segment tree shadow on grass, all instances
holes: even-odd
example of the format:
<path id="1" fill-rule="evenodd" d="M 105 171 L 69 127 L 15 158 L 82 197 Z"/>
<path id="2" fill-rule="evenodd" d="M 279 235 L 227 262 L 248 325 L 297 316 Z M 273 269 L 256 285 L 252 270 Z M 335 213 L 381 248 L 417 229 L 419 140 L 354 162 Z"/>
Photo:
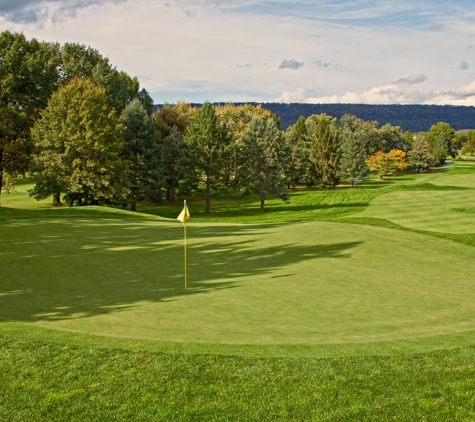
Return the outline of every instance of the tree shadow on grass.
<path id="1" fill-rule="evenodd" d="M 190 289 L 185 292 L 183 288 L 183 231 L 179 224 L 110 220 L 61 220 L 15 221 L 1 227 L 0 248 L 0 318 L 26 322 L 80 318 L 122 311 L 144 301 L 158 302 L 174 300 L 183 295 L 207 294 L 217 290 L 235 288 L 252 277 L 269 274 L 269 280 L 276 270 L 298 262 L 326 258 L 344 259 L 351 257 L 350 251 L 362 242 L 338 242 L 327 244 L 304 245 L 283 242 L 275 229 L 278 225 L 240 226 L 217 225 L 213 226 L 195 226 L 189 231 L 188 246 L 188 268 Z"/>

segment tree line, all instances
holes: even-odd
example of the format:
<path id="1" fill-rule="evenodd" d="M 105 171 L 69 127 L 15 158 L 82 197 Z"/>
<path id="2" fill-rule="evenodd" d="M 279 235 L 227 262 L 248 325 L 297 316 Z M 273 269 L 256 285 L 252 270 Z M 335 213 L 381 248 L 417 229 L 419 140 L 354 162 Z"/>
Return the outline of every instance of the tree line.
<path id="1" fill-rule="evenodd" d="M 411 134 L 389 124 L 381 126 L 375 121 L 365 121 L 349 114 L 338 119 L 324 114 L 301 117 L 284 131 L 280 130 L 280 122 L 275 114 L 259 105 L 205 104 L 198 108 L 184 102 L 161 107 L 153 112 L 153 102 L 145 89 L 141 90 L 137 79 L 119 71 L 95 50 L 78 44 L 55 44 L 28 40 L 21 34 L 3 32 L 0 36 L 0 186 L 8 191 L 18 175 L 30 175 L 36 183 L 30 194 L 38 200 L 53 197 L 52 205 L 108 205 L 130 207 L 134 212 L 141 201 L 162 202 L 199 193 L 205 197 L 205 213 L 211 212 L 211 200 L 238 191 L 242 195 L 253 193 L 260 197 L 260 208 L 264 211 L 266 198 L 274 197 L 289 201 L 288 190 L 299 186 L 333 187 L 343 181 L 353 185 L 373 171 L 382 178 L 411 166 L 417 171 L 425 171 L 438 164 L 461 148 L 468 152 L 475 139 L 475 132 L 459 135 L 446 123 L 437 123 L 426 133 Z"/>

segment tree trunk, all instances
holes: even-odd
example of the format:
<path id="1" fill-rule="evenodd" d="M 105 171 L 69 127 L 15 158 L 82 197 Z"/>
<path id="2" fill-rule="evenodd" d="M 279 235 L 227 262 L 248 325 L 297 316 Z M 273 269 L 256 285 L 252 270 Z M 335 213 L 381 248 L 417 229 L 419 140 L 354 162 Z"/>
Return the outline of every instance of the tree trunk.
<path id="1" fill-rule="evenodd" d="M 79 194 L 77 200 L 78 206 L 82 206 L 83 205 L 82 196 L 80 195 Z"/>
<path id="2" fill-rule="evenodd" d="M 206 197 L 205 214 L 210 214 L 211 198 L 210 199 L 211 193 L 211 182 L 210 177 L 211 176 L 207 175 L 206 188 Z"/>
<path id="3" fill-rule="evenodd" d="M 132 196 L 131 211 L 134 212 L 136 211 L 136 205 L 137 203 L 136 196 L 134 193 Z"/>
<path id="4" fill-rule="evenodd" d="M 53 194 L 53 198 L 52 203 L 51 205 L 56 207 L 57 206 L 62 206 L 63 204 L 61 202 L 61 197 L 60 199 L 61 192 L 57 192 Z"/>
<path id="5" fill-rule="evenodd" d="M 0 207 L 1 205 L 1 196 L 2 192 L 3 174 L 3 170 L 1 164 L 2 166 L 2 154 L 0 151 Z"/>
<path id="6" fill-rule="evenodd" d="M 351 187 L 354 188 L 355 182 L 354 184 L 354 180 L 352 180 L 351 183 Z"/>
<path id="7" fill-rule="evenodd" d="M 265 197 L 266 196 L 261 196 L 260 211 L 264 211 Z"/>

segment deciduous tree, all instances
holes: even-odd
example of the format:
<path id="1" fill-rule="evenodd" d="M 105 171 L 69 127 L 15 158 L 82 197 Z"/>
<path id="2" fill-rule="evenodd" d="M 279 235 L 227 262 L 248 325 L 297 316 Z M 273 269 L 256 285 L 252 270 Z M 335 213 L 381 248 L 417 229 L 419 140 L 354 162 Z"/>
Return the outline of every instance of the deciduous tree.
<path id="1" fill-rule="evenodd" d="M 129 192 L 126 174 L 127 170 L 120 156 L 122 149 L 121 135 L 123 128 L 118 122 L 115 112 L 110 110 L 104 90 L 87 80 L 75 79 L 53 94 L 41 118 L 33 128 L 32 134 L 37 150 L 37 155 L 35 161 L 36 185 L 30 194 L 38 200 L 54 195 L 54 203 L 58 203 L 62 192 L 71 205 L 75 200 L 78 205 L 91 204 L 99 204 L 107 202 L 123 202 Z"/>

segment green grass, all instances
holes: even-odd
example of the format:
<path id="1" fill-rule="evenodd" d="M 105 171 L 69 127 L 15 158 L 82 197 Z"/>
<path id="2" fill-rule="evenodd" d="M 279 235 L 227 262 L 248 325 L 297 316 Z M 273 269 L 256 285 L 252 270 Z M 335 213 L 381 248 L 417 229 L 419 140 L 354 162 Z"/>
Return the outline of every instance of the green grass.
<path id="1" fill-rule="evenodd" d="M 467 159 L 427 174 L 406 174 L 382 180 L 370 179 L 354 188 L 317 189 L 293 191 L 290 205 L 268 200 L 266 212 L 259 212 L 257 197 L 237 198 L 213 202 L 211 216 L 202 215 L 203 200 L 188 197 L 192 219 L 188 222 L 189 291 L 182 291 L 182 226 L 175 219 L 182 206 L 140 204 L 139 213 L 96 207 L 52 209 L 46 200 L 38 203 L 28 197 L 29 182 L 24 180 L 15 193 L 4 196 L 0 210 L 0 398 L 0 420 L 373 420 L 474 420 L 475 292 L 473 277 L 475 266 L 475 161 Z"/>

